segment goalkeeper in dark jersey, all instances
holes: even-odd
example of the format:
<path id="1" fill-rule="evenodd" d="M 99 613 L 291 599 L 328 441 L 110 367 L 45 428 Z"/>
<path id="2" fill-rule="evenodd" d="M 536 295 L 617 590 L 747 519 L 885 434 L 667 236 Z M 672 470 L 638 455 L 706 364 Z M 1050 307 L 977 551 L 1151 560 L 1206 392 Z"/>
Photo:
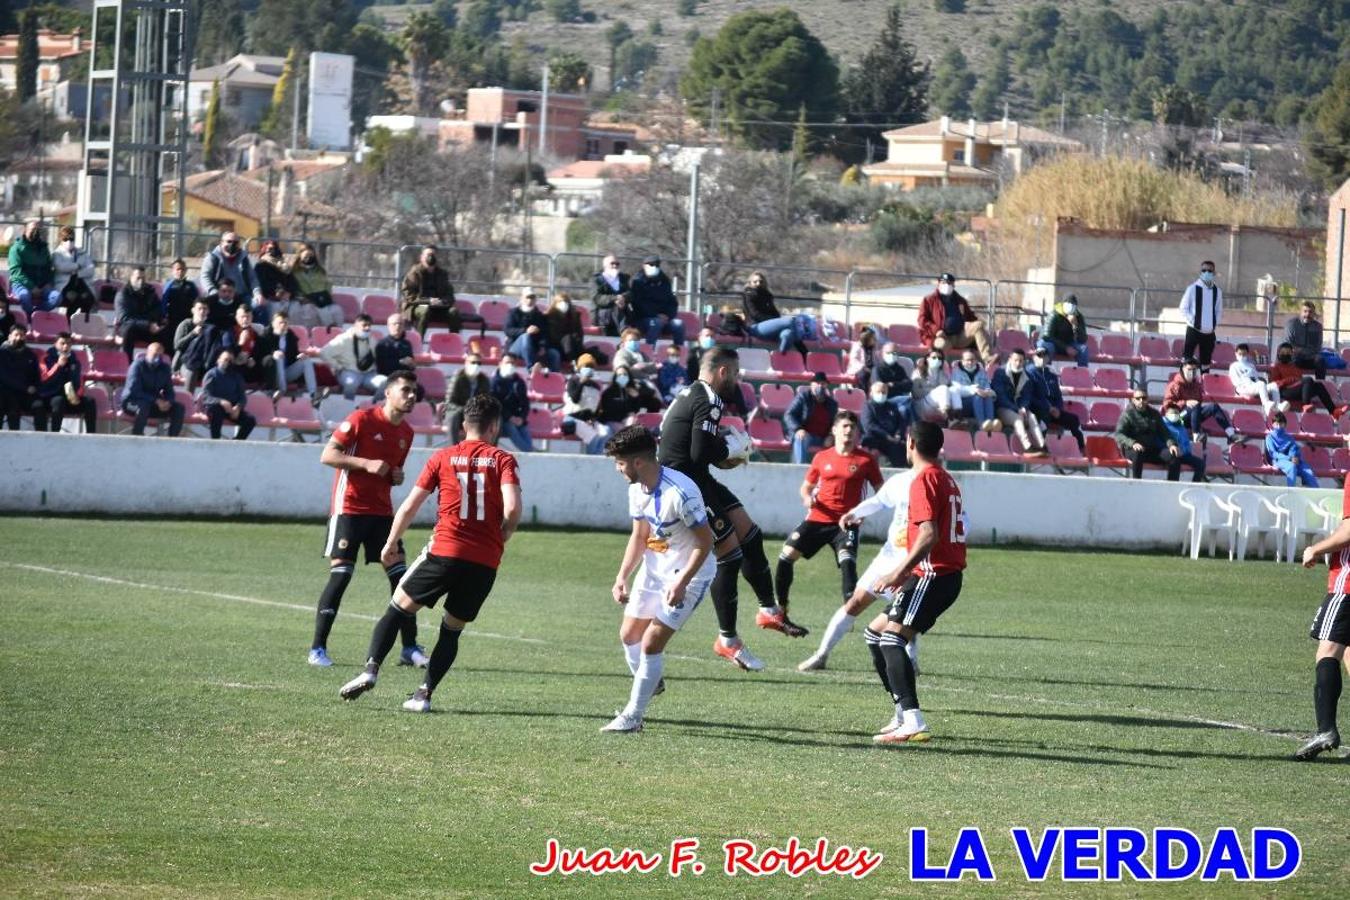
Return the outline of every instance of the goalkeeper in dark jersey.
<path id="1" fill-rule="evenodd" d="M 749 438 L 743 432 L 722 430 L 723 397 L 738 389 L 739 357 L 733 348 L 715 348 L 702 355 L 698 380 L 678 393 L 662 422 L 659 462 L 688 476 L 701 490 L 715 540 L 716 572 L 710 591 L 718 619 L 720 636 L 713 647 L 716 653 L 746 670 L 759 671 L 765 664 L 750 653 L 736 633 L 738 575 L 742 573 L 756 594 L 760 607 L 755 624 L 795 637 L 806 636 L 807 630 L 789 621 L 786 608 L 777 605 L 761 532 L 733 492 L 712 477 L 708 466 L 735 467 L 749 455 Z"/>

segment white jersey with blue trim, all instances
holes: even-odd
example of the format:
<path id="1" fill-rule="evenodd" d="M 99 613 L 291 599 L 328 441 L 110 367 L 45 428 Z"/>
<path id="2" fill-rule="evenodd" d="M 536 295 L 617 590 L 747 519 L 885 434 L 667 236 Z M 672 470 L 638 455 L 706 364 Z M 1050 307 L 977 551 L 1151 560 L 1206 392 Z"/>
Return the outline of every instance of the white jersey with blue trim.
<path id="1" fill-rule="evenodd" d="M 663 465 L 656 489 L 649 493 L 640 482 L 629 486 L 629 511 L 631 519 L 647 521 L 650 531 L 643 560 L 647 575 L 667 582 L 679 578 L 695 549 L 696 545 L 692 529 L 707 523 L 707 515 L 700 489 L 685 475 Z M 715 559 L 709 552 L 696 578 L 711 577 L 715 572 Z"/>

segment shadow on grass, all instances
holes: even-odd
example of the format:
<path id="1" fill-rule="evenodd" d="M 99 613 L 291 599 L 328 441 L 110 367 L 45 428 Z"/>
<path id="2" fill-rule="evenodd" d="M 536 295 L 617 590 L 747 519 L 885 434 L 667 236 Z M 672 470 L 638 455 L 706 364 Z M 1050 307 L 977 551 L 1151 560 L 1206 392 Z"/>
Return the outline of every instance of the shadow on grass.
<path id="1" fill-rule="evenodd" d="M 629 673 L 621 671 L 596 672 L 587 671 L 528 670 L 500 667 L 472 666 L 465 665 L 462 671 L 514 675 L 537 679 L 541 677 L 589 678 L 617 679 L 631 684 L 633 676 Z M 756 674 L 733 675 L 728 677 L 686 674 L 682 672 L 669 680 L 673 683 L 680 682 L 791 685 L 799 686 L 813 683 L 807 678 L 780 678 L 766 677 Z"/>
<path id="2" fill-rule="evenodd" d="M 992 681 L 1004 684 L 1013 682 L 1076 687 L 1103 687 L 1137 689 L 1171 692 L 1183 691 L 1231 695 L 1242 694 L 1269 696 L 1297 696 L 1295 692 L 1272 690 L 1255 690 L 1232 687 L 1208 687 L 1184 684 L 1167 684 L 1097 680 L 1082 678 L 1057 678 L 1023 677 L 1005 674 L 993 675 L 984 675 L 944 672 L 932 672 L 935 677 L 960 681 Z"/>
<path id="3" fill-rule="evenodd" d="M 1060 722 L 1089 723 L 1133 727 L 1152 727 L 1232 731 L 1236 730 L 1220 724 L 1193 720 L 1155 717 L 1086 713 L 1079 714 L 1059 713 L 1009 712 L 946 708 L 945 712 L 978 717 L 1022 720 L 1029 719 Z"/>
<path id="4" fill-rule="evenodd" d="M 1154 641 L 1132 641 L 1112 639 L 1086 638 L 1078 636 L 1066 637 L 1056 637 L 1040 635 L 1000 634 L 985 634 L 941 631 L 934 634 L 938 637 L 948 637 L 962 639 L 1002 640 L 1015 641 L 1062 642 L 1078 644 L 1096 644 L 1116 646 L 1163 647 L 1192 649 L 1194 644 L 1171 644 Z"/>

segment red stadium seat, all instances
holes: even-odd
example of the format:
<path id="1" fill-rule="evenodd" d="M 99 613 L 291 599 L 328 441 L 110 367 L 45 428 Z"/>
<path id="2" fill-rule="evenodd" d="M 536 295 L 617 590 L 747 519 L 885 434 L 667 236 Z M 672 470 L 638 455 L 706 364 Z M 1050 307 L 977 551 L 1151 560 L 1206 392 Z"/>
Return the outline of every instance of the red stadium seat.
<path id="1" fill-rule="evenodd" d="M 44 343 L 50 343 L 56 336 L 60 332 L 68 330 L 69 324 L 67 318 L 62 314 L 50 311 L 35 310 L 29 322 L 29 332 L 33 340 Z"/>
<path id="2" fill-rule="evenodd" d="M 1267 420 L 1261 412 L 1255 409 L 1245 407 L 1232 410 L 1231 419 L 1233 427 L 1243 434 L 1254 437 L 1263 437 L 1267 431 Z"/>
<path id="3" fill-rule="evenodd" d="M 1127 374 L 1121 369 L 1101 368 L 1094 371 L 1094 382 L 1099 394 L 1123 399 L 1131 396 L 1132 390 Z"/>
<path id="4" fill-rule="evenodd" d="M 634 415 L 634 423 L 642 426 L 651 431 L 659 431 L 663 418 L 663 414 L 659 412 L 641 412 Z"/>
<path id="5" fill-rule="evenodd" d="M 1333 449 L 1331 454 L 1332 466 L 1338 477 L 1344 476 L 1350 469 L 1350 448 L 1342 446 Z"/>
<path id="6" fill-rule="evenodd" d="M 724 416 L 720 421 L 720 425 L 742 431 L 747 431 L 745 422 L 742 418 L 735 416 Z"/>
<path id="7" fill-rule="evenodd" d="M 1310 442 L 1337 444 L 1342 442 L 1336 431 L 1336 423 L 1326 411 L 1315 410 L 1302 414 L 1299 418 L 1297 435 L 1304 440 Z"/>
<path id="8" fill-rule="evenodd" d="M 1234 469 L 1245 474 L 1262 475 L 1276 474 L 1277 470 L 1272 466 L 1266 465 L 1263 459 L 1261 448 L 1251 444 L 1231 446 L 1229 450 L 1231 464 Z"/>
<path id="9" fill-rule="evenodd" d="M 1091 404 L 1089 415 L 1089 421 L 1102 430 L 1113 431 L 1118 423 L 1122 410 L 1121 403 L 1110 401 L 1099 401 Z"/>
<path id="10" fill-rule="evenodd" d="M 342 326 L 315 326 L 310 329 L 309 335 L 310 345 L 315 348 L 321 348 L 334 338 L 342 333 L 346 329 Z"/>
<path id="11" fill-rule="evenodd" d="M 977 453 L 970 432 L 963 429 L 945 429 L 942 455 L 948 462 L 975 463 L 983 462 L 984 457 Z"/>
<path id="12" fill-rule="evenodd" d="M 1077 400 L 1066 399 L 1063 407 L 1064 411 L 1075 415 L 1084 429 L 1091 429 L 1093 426 L 1091 422 L 1088 408 L 1085 403 Z M 1112 428 L 1116 424 L 1113 421 Z"/>
<path id="13" fill-rule="evenodd" d="M 686 339 L 695 339 L 702 326 L 698 314 L 690 311 L 681 311 L 676 314 L 684 324 Z"/>
<path id="14" fill-rule="evenodd" d="M 109 395 L 108 390 L 101 386 L 95 385 L 90 385 L 84 388 L 84 396 L 94 402 L 98 420 L 102 422 L 118 420 L 119 410 L 115 407 L 116 399 Z"/>
<path id="15" fill-rule="evenodd" d="M 1224 404 L 1238 404 L 1257 403 L 1256 398 L 1249 398 L 1239 397 L 1234 390 L 1230 378 L 1225 374 L 1212 372 L 1202 376 L 1202 390 L 1207 399 Z"/>
<path id="16" fill-rule="evenodd" d="M 1217 341 L 1212 354 L 1212 366 L 1215 368 L 1221 368 L 1225 369 L 1236 360 L 1236 353 L 1234 345 L 1226 341 Z"/>
<path id="17" fill-rule="evenodd" d="M 384 323 L 388 318 L 399 310 L 398 302 L 394 297 L 384 294 L 367 294 L 362 301 L 362 310 L 373 319 L 375 323 Z"/>
<path id="18" fill-rule="evenodd" d="M 457 333 L 440 331 L 433 334 L 429 340 L 428 356 L 432 362 L 460 364 L 464 361 L 465 352 L 462 336 Z"/>
<path id="19" fill-rule="evenodd" d="M 245 407 L 246 411 L 255 418 L 259 429 L 268 429 L 270 434 L 275 425 L 275 409 L 270 396 L 260 391 L 254 391 L 247 394 Z"/>
<path id="20" fill-rule="evenodd" d="M 109 346 L 115 345 L 111 328 L 105 319 L 98 315 L 90 315 L 87 319 L 83 316 L 77 314 L 70 322 L 70 331 L 75 342 L 88 345 Z"/>
<path id="21" fill-rule="evenodd" d="M 323 429 L 313 406 L 308 399 L 296 398 L 283 398 L 277 402 L 275 421 L 277 427 L 285 428 L 297 434 L 306 433 L 318 433 Z"/>
<path id="22" fill-rule="evenodd" d="M 125 354 L 119 350 L 103 349 L 94 351 L 93 358 L 86 375 L 89 380 L 107 382 L 125 382 L 129 366 Z"/>
<path id="23" fill-rule="evenodd" d="M 560 373 L 541 372 L 530 375 L 528 386 L 529 397 L 532 401 L 550 404 L 559 404 L 563 402 L 564 391 L 566 386 L 566 380 Z"/>
<path id="24" fill-rule="evenodd" d="M 1333 464 L 1331 453 L 1327 447 L 1312 445 L 1308 445 L 1303 448 L 1302 454 L 1304 461 L 1319 478 L 1339 476 L 1341 473 L 1336 470 Z"/>
<path id="25" fill-rule="evenodd" d="M 812 376 L 806 370 L 800 355 L 794 351 L 783 353 L 774 351 L 770 353 L 770 365 L 776 377 L 784 380 L 805 382 L 810 380 Z"/>
<path id="26" fill-rule="evenodd" d="M 413 429 L 415 434 L 434 437 L 438 437 L 444 433 L 444 428 L 441 423 L 436 420 L 432 406 L 424 402 L 419 402 L 414 405 L 413 409 L 406 420 Z"/>
<path id="27" fill-rule="evenodd" d="M 781 422 L 775 419 L 757 418 L 749 422 L 749 431 L 753 447 L 763 452 L 779 452 L 788 450 L 791 444 L 784 436 Z"/>
<path id="28" fill-rule="evenodd" d="M 844 374 L 838 352 L 830 351 L 810 351 L 807 356 L 806 367 L 808 372 L 813 373 L 821 371 L 825 372 L 831 384 L 844 384 L 851 383 L 854 379 L 850 376 Z"/>
<path id="29" fill-rule="evenodd" d="M 479 305 L 478 314 L 482 316 L 488 330 L 500 331 L 504 328 L 506 320 L 511 308 L 507 303 L 497 300 L 489 300 Z"/>
<path id="30" fill-rule="evenodd" d="M 415 330 L 407 328 L 404 333 L 404 339 L 410 343 L 412 348 L 414 363 L 428 363 L 432 361 L 426 353 L 423 345 L 422 336 Z"/>
<path id="31" fill-rule="evenodd" d="M 587 335 L 598 335 L 602 333 L 602 329 L 598 325 L 594 325 L 592 313 L 589 307 L 573 303 L 573 307 L 577 309 L 583 333 Z M 688 336 L 692 339 L 693 333 Z"/>
<path id="32" fill-rule="evenodd" d="M 1118 446 L 1112 437 L 1101 435 L 1086 436 L 1086 456 L 1093 465 L 1111 468 L 1128 468 L 1129 462 L 1121 454 Z"/>
<path id="33" fill-rule="evenodd" d="M 746 347 L 739 349 L 740 367 L 743 377 L 754 380 L 764 380 L 776 377 L 772 367 L 768 350 L 761 348 Z"/>
<path id="34" fill-rule="evenodd" d="M 795 392 L 792 387 L 776 384 L 765 384 L 760 387 L 759 397 L 760 405 L 769 415 L 777 418 L 785 414 L 795 398 Z"/>
<path id="35" fill-rule="evenodd" d="M 360 303 L 354 294 L 343 292 L 334 292 L 332 295 L 333 302 L 342 309 L 345 322 L 351 323 L 361 311 Z"/>
<path id="36" fill-rule="evenodd" d="M 1076 439 L 1072 436 L 1067 434 L 1049 435 L 1046 439 L 1047 448 L 1055 465 L 1061 468 L 1078 468 L 1085 469 L 1090 466 L 1090 462 L 1079 448 Z"/>
<path id="37" fill-rule="evenodd" d="M 1003 329 L 998 333 L 996 345 L 999 353 L 1005 355 L 1017 348 L 1029 353 L 1031 347 L 1031 342 L 1027 334 L 1019 329 Z"/>
<path id="38" fill-rule="evenodd" d="M 491 335 L 470 337 L 468 344 L 469 351 L 478 350 L 485 364 L 495 365 L 501 360 L 504 350 L 501 338 Z"/>
<path id="39" fill-rule="evenodd" d="M 527 427 L 531 438 L 539 440 L 558 440 L 564 437 L 559 426 L 559 423 L 551 411 L 537 407 L 531 407 L 527 417 Z"/>
<path id="40" fill-rule="evenodd" d="M 887 336 L 886 340 L 895 343 L 899 352 L 906 354 L 913 355 L 924 353 L 926 349 L 921 342 L 917 326 L 906 324 L 893 324 L 887 327 Z"/>
<path id="41" fill-rule="evenodd" d="M 993 432 L 977 431 L 974 437 L 974 451 L 988 462 L 998 464 L 1020 464 L 1024 462 L 1023 457 L 1010 449 L 1008 440 L 1002 431 Z"/>
<path id="42" fill-rule="evenodd" d="M 1133 345 L 1128 335 L 1116 334 L 1103 334 L 1099 339 L 1099 349 L 1091 358 L 1093 362 L 1105 362 L 1121 364 L 1137 364 L 1141 361 L 1134 351 Z"/>
<path id="43" fill-rule="evenodd" d="M 867 398 L 867 393 L 857 388 L 845 387 L 833 390 L 833 396 L 840 410 L 848 410 L 860 415 Z"/>
<path id="44" fill-rule="evenodd" d="M 1206 474 L 1207 478 L 1221 478 L 1232 479 L 1234 472 L 1224 454 L 1224 448 L 1216 442 L 1208 442 L 1205 449 Z"/>
<path id="45" fill-rule="evenodd" d="M 1091 371 L 1087 368 L 1075 366 L 1069 366 L 1062 369 L 1059 373 L 1061 388 L 1066 395 L 1090 395 L 1096 393 L 1096 388 Z"/>
<path id="46" fill-rule="evenodd" d="M 434 367 L 423 367 L 416 370 L 418 381 L 422 387 L 427 398 L 438 400 L 444 399 L 447 393 L 447 380 L 444 372 Z"/>
<path id="47" fill-rule="evenodd" d="M 1139 348 L 1138 353 L 1142 361 L 1150 365 L 1175 366 L 1177 360 L 1167 339 L 1155 335 L 1153 336 L 1144 336 L 1139 339 Z"/>

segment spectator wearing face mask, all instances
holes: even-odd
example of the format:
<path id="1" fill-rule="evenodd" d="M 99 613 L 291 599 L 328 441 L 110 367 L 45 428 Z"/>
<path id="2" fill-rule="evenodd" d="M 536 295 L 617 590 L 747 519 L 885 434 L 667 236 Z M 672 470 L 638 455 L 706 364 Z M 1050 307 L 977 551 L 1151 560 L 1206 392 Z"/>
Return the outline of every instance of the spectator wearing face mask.
<path id="1" fill-rule="evenodd" d="M 288 309 L 292 298 L 298 293 L 298 285 L 288 268 L 279 242 L 273 239 L 268 239 L 263 241 L 254 264 L 254 271 L 265 302 L 254 310 L 255 318 L 261 322 L 270 321 L 270 310 L 274 308 L 284 310 Z"/>
<path id="2" fill-rule="evenodd" d="M 813 450 L 823 447 L 831 432 L 832 425 L 838 406 L 828 389 L 828 376 L 823 372 L 816 372 L 809 386 L 800 388 L 784 417 L 784 425 L 791 441 L 791 462 L 800 464 L 808 462 Z"/>
<path id="3" fill-rule="evenodd" d="M 165 319 L 160 299 L 151 285 L 145 281 L 145 267 L 137 266 L 132 269 L 129 279 L 118 291 L 115 298 L 115 332 L 129 363 L 135 359 L 136 344 L 147 345 L 153 341 L 165 342 L 168 338 Z"/>
<path id="4" fill-rule="evenodd" d="M 507 352 L 521 360 L 526 367 L 542 365 L 553 371 L 559 371 L 562 359 L 557 351 L 547 345 L 548 322 L 543 312 L 537 307 L 537 293 L 531 288 L 524 288 L 517 307 L 508 313 L 504 327 L 504 333 L 509 343 Z"/>
<path id="5" fill-rule="evenodd" d="M 995 415 L 1005 427 L 1011 427 L 1022 445 L 1024 453 L 1029 456 L 1047 456 L 1044 438 L 1034 410 L 1046 403 L 1043 397 L 1043 382 L 1035 375 L 1025 370 L 1025 353 L 1020 349 L 1014 349 L 1009 355 L 1007 363 L 996 371 L 991 385 L 995 393 Z"/>
<path id="6" fill-rule="evenodd" d="M 908 467 L 905 448 L 907 424 L 904 415 L 888 398 L 886 386 L 878 381 L 869 387 L 869 398 L 862 411 L 861 418 L 862 439 L 860 445 L 885 457 L 890 466 L 898 468 Z"/>
<path id="7" fill-rule="evenodd" d="M 1289 318 L 1286 324 L 1285 342 L 1293 347 L 1293 362 L 1301 369 L 1314 372 L 1317 379 L 1321 380 L 1326 378 L 1326 364 L 1322 354 L 1323 342 L 1323 326 L 1316 316 L 1316 306 L 1312 301 L 1306 300 L 1301 303 L 1299 315 Z"/>
<path id="8" fill-rule="evenodd" d="M 59 243 L 51 255 L 53 272 L 52 290 L 58 296 L 58 305 L 63 307 L 68 318 L 72 317 L 77 313 L 83 312 L 87 320 L 90 313 L 97 308 L 97 300 L 91 288 L 95 275 L 95 265 L 93 259 L 88 253 L 76 246 L 74 227 L 62 226 L 58 233 Z"/>
<path id="9" fill-rule="evenodd" d="M 1233 428 L 1227 414 L 1215 403 L 1206 401 L 1200 376 L 1200 363 L 1192 358 L 1186 358 L 1165 388 L 1161 406 L 1164 416 L 1171 409 L 1178 409 L 1190 430 L 1192 443 L 1201 443 L 1203 422 L 1212 418 L 1224 432 L 1229 442 L 1243 443 L 1246 439 Z"/>
<path id="10" fill-rule="evenodd" d="M 630 289 L 633 320 L 631 324 L 645 334 L 647 344 L 654 347 L 660 336 L 669 335 L 676 346 L 682 346 L 685 340 L 684 326 L 678 315 L 678 307 L 671 280 L 661 268 L 661 259 L 653 255 L 644 260 L 643 271 L 631 281 Z"/>
<path id="11" fill-rule="evenodd" d="M 1037 343 L 1038 348 L 1043 347 L 1053 356 L 1067 356 L 1075 361 L 1078 366 L 1085 367 L 1089 365 L 1089 349 L 1087 341 L 1087 326 L 1080 311 L 1076 295 L 1070 293 L 1062 303 L 1055 306 Z"/>
<path id="12" fill-rule="evenodd" d="M 187 277 L 186 263 L 181 257 L 173 261 L 170 268 L 170 277 L 164 284 L 162 290 L 162 299 L 167 321 L 166 330 L 169 334 L 176 334 L 179 324 L 192 318 L 192 308 L 201 294 L 196 283 Z"/>
<path id="13" fill-rule="evenodd" d="M 1081 423 L 1077 415 L 1064 409 L 1064 400 L 1059 378 L 1051 363 L 1050 353 L 1043 347 L 1038 347 L 1033 356 L 1034 372 L 1041 380 L 1043 389 L 1038 400 L 1044 399 L 1044 405 L 1036 407 L 1033 411 L 1044 425 L 1047 430 L 1056 428 L 1073 435 L 1081 453 L 1086 451 L 1085 438 L 1081 429 Z"/>
<path id="14" fill-rule="evenodd" d="M 748 330 L 754 337 L 768 341 L 777 341 L 779 352 L 786 353 L 790 349 L 796 348 L 805 362 L 808 350 L 803 342 L 804 333 L 796 316 L 782 316 L 776 306 L 774 296 L 767 286 L 767 280 L 762 272 L 756 271 L 751 273 L 743 293 L 743 313 Z"/>
<path id="15" fill-rule="evenodd" d="M 586 352 L 576 359 L 576 370 L 567 380 L 564 392 L 562 429 L 564 433 L 573 435 L 580 441 L 589 455 L 603 454 L 604 444 L 612 432 L 599 419 L 600 398 L 605 387 L 595 379 L 595 358 Z"/>
<path id="16" fill-rule="evenodd" d="M 1188 430 L 1188 426 L 1179 409 L 1172 408 L 1163 413 L 1164 424 L 1176 445 L 1178 452 L 1175 460 L 1181 465 L 1192 469 L 1192 482 L 1205 482 L 1205 460 L 1193 452 L 1193 445 Z"/>
<path id="17" fill-rule="evenodd" d="M 917 322 L 921 342 L 927 347 L 940 350 L 949 348 L 958 349 L 974 346 L 985 364 L 993 363 L 997 357 L 985 327 L 968 302 L 955 288 L 955 276 L 951 273 L 944 273 L 939 277 L 936 289 L 924 298 L 920 305 Z"/>
<path id="18" fill-rule="evenodd" d="M 1123 457 L 1130 461 L 1132 478 L 1141 480 L 1144 464 L 1151 463 L 1166 465 L 1168 481 L 1179 481 L 1180 469 L 1180 447 L 1158 411 L 1149 405 L 1146 391 L 1135 389 L 1128 404 L 1121 414 L 1113 435 Z"/>
<path id="19" fill-rule="evenodd" d="M 847 362 L 846 375 L 853 377 L 858 387 L 864 391 L 868 390 L 872 377 L 872 372 L 878 360 L 878 332 L 873 326 L 864 328 L 858 339 L 851 343 Z"/>
<path id="20" fill-rule="evenodd" d="M 58 334 L 39 368 L 40 381 L 37 394 L 51 413 L 50 426 L 52 432 L 60 432 L 64 417 L 71 415 L 81 415 L 84 421 L 85 433 L 93 434 L 96 430 L 97 408 L 93 399 L 84 395 L 83 382 L 80 362 L 72 353 L 72 335 L 64 331 Z"/>
<path id="21" fill-rule="evenodd" d="M 1223 292 L 1216 282 L 1216 267 L 1212 261 L 1207 260 L 1201 263 L 1199 278 L 1182 294 L 1179 308 L 1187 325 L 1184 342 L 1183 358 L 1197 358 L 1202 372 L 1208 372 L 1216 339 L 1216 333 L 1222 318 Z"/>
<path id="22" fill-rule="evenodd" d="M 8 258 L 9 291 L 30 317 L 35 310 L 52 311 L 59 303 L 60 295 L 52 290 L 53 274 L 52 256 L 44 236 L 41 221 L 36 219 L 26 222 L 23 232 L 9 247 Z"/>
<path id="23" fill-rule="evenodd" d="M 1286 431 L 1287 419 L 1283 412 L 1276 412 L 1271 420 L 1271 427 L 1268 431 L 1265 440 L 1265 453 L 1273 465 L 1285 475 L 1287 487 L 1294 487 L 1301 481 L 1304 486 L 1316 488 L 1320 485 L 1313 471 L 1303 459 L 1300 444 Z"/>
<path id="24" fill-rule="evenodd" d="M 239 301 L 247 303 L 254 308 L 265 305 L 266 301 L 264 297 L 251 261 L 242 249 L 238 235 L 230 230 L 222 234 L 220 243 L 203 257 L 200 269 L 199 285 L 204 295 L 213 300 L 218 296 L 218 283 L 226 279 L 233 284 L 235 294 Z"/>
<path id="25" fill-rule="evenodd" d="M 482 370 L 481 357 L 478 353 L 469 353 L 461 370 L 451 379 L 443 412 L 446 430 L 452 444 L 459 443 L 464 440 L 463 418 L 465 406 L 471 398 L 478 395 L 491 393 L 491 380 Z"/>
<path id="26" fill-rule="evenodd" d="M 994 410 L 994 394 L 984 368 L 979 362 L 973 350 L 965 349 L 959 364 L 952 367 L 950 376 L 953 407 L 959 406 L 961 416 L 975 420 L 977 428 L 991 433 L 1001 427 Z"/>
<path id="27" fill-rule="evenodd" d="M 658 390 L 663 400 L 667 404 L 671 402 L 675 394 L 688 383 L 687 370 L 681 359 L 679 348 L 672 346 L 665 351 L 665 360 L 658 370 L 656 378 Z"/>
<path id="28" fill-rule="evenodd" d="M 1314 409 L 1315 401 L 1320 402 L 1332 416 L 1339 419 L 1347 407 L 1335 407 L 1324 384 L 1312 375 L 1301 370 L 1294 360 L 1293 346 L 1283 342 L 1277 349 L 1276 360 L 1269 368 L 1267 373 L 1271 383 L 1277 386 L 1281 398 L 1299 406 L 1302 413 Z"/>
<path id="29" fill-rule="evenodd" d="M 554 297 L 546 313 L 547 325 L 547 342 L 549 349 L 559 357 L 560 361 L 571 363 L 584 352 L 584 330 L 580 311 L 567 293 L 558 293 Z M 560 366 L 554 371 L 562 371 Z"/>
<path id="30" fill-rule="evenodd" d="M 598 416 L 612 433 L 627 424 L 629 417 L 641 412 L 660 412 L 661 400 L 653 388 L 643 380 L 637 378 L 624 366 L 615 366 L 613 379 L 600 395 Z"/>
<path id="31" fill-rule="evenodd" d="M 1258 399 L 1261 403 L 1264 415 L 1269 417 L 1274 408 L 1282 412 L 1289 410 L 1289 402 L 1281 399 L 1279 387 L 1264 377 L 1253 362 L 1249 345 L 1241 342 L 1235 348 L 1235 361 L 1229 365 L 1229 377 L 1234 391 L 1238 396 Z"/>
<path id="32" fill-rule="evenodd" d="M 634 377 L 641 379 L 649 378 L 655 376 L 657 368 L 656 363 L 648 361 L 641 351 L 641 333 L 635 328 L 626 328 L 620 336 L 620 345 L 614 356 L 612 363 L 615 370 L 622 366 L 627 368 Z"/>
<path id="33" fill-rule="evenodd" d="M 321 359 L 336 376 L 346 399 L 353 399 L 359 389 L 374 392 L 379 376 L 371 331 L 372 318 L 364 313 L 358 315 L 350 328 L 324 345 L 320 352 Z"/>
<path id="34" fill-rule="evenodd" d="M 295 293 L 289 306 L 290 316 L 294 324 L 309 327 L 320 325 L 328 327 L 340 326 L 345 322 L 342 308 L 334 303 L 332 295 L 332 283 L 313 246 L 307 243 L 300 243 L 288 267 L 295 284 Z"/>
<path id="35" fill-rule="evenodd" d="M 716 347 L 716 336 L 713 329 L 705 327 L 700 330 L 697 341 L 690 345 L 686 366 L 686 384 L 692 384 L 698 379 L 702 356 L 706 352 Z"/>
<path id="36" fill-rule="evenodd" d="M 930 351 L 916 363 L 912 383 L 914 405 L 912 414 L 918 419 L 945 425 L 951 416 L 953 401 L 950 389 L 951 381 L 944 364 L 940 351 Z"/>
<path id="37" fill-rule="evenodd" d="M 40 395 L 40 366 L 37 358 L 25 343 L 26 331 L 23 325 L 15 324 L 10 327 L 6 342 L 0 346 L 0 407 L 3 411 L 8 428 L 12 431 L 19 430 L 22 416 L 32 415 L 35 431 L 45 431 L 47 427 L 47 406 Z"/>
<path id="38" fill-rule="evenodd" d="M 503 358 L 491 380 L 491 392 L 502 406 L 501 434 L 509 439 L 519 452 L 532 452 L 534 448 L 528 429 L 528 418 L 530 407 L 526 383 L 517 371 L 517 360 L 509 354 Z"/>
<path id="39" fill-rule="evenodd" d="M 902 363 L 895 344 L 887 341 L 881 348 L 881 353 L 872 370 L 871 384 L 881 384 L 885 386 L 888 399 L 902 415 L 907 423 L 913 422 L 913 385 L 911 377 Z"/>
<path id="40" fill-rule="evenodd" d="M 603 258 L 601 270 L 594 275 L 593 303 L 596 313 L 596 323 L 608 337 L 618 336 L 630 323 L 632 317 L 631 296 L 631 277 L 622 271 L 620 262 L 612 253 Z"/>

